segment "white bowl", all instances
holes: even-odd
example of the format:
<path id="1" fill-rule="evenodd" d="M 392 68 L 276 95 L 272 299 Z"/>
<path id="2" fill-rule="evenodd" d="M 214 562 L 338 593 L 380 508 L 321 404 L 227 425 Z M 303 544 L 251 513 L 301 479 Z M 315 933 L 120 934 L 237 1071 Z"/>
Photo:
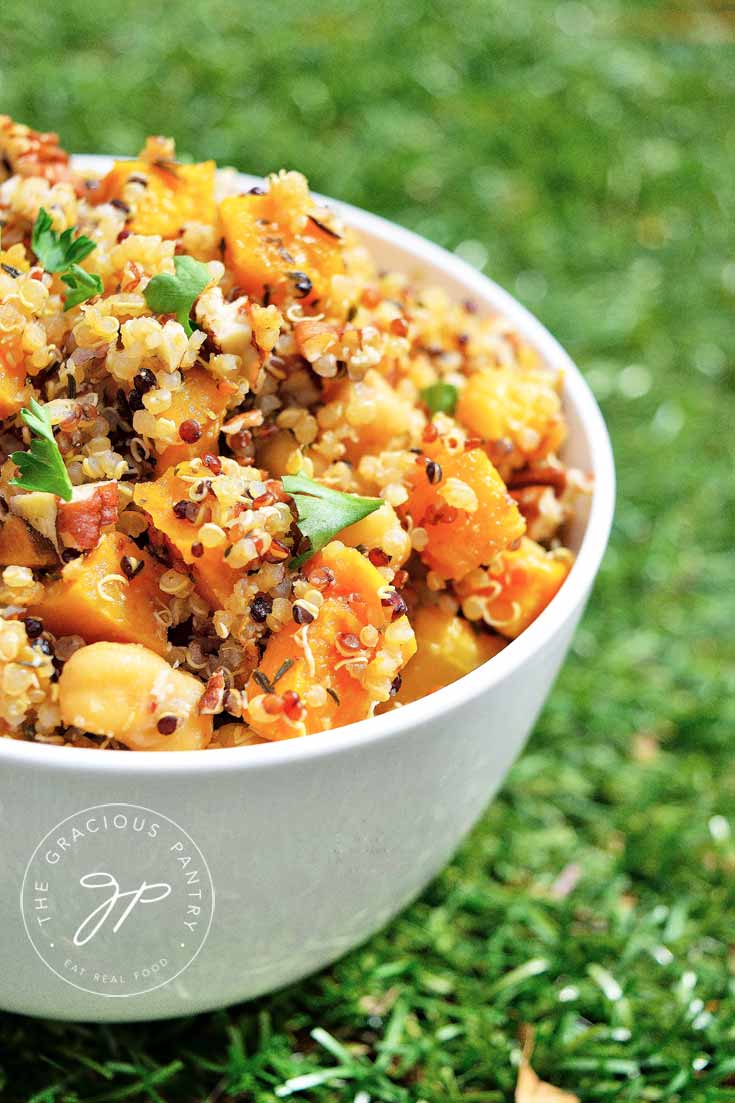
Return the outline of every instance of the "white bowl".
<path id="1" fill-rule="evenodd" d="M 565 459 L 595 475 L 594 493 L 572 524 L 569 539 L 578 557 L 560 592 L 533 625 L 488 664 L 423 700 L 386 715 L 308 738 L 249 748 L 164 754 L 109 753 L 0 740 L 0 848 L 3 888 L 0 897 L 0 1008 L 69 1020 L 120 1021 L 176 1016 L 224 1006 L 278 988 L 326 965 L 371 935 L 417 895 L 447 861 L 500 785 L 531 729 L 568 649 L 606 546 L 614 507 L 614 470 L 609 438 L 597 405 L 578 370 L 542 325 L 500 287 L 445 250 L 375 216 L 335 202 L 346 219 L 361 232 L 381 266 L 409 271 L 458 297 L 504 313 L 551 365 L 565 369 L 564 401 L 570 430 Z M 104 171 L 110 159 L 85 157 L 77 165 Z"/>

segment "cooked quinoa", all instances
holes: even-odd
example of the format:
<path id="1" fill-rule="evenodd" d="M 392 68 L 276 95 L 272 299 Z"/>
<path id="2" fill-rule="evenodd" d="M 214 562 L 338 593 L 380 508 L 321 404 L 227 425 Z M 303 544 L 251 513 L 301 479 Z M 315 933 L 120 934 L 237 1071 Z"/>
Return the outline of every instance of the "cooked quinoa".
<path id="1" fill-rule="evenodd" d="M 77 172 L 55 137 L 0 118 L 0 736 L 39 742 L 114 749 L 148 750 L 238 746 L 311 734 L 404 706 L 487 662 L 536 618 L 564 582 L 573 558 L 559 536 L 586 479 L 558 458 L 566 434 L 559 379 L 506 320 L 395 272 L 379 272 L 355 231 L 311 196 L 300 173 L 280 171 L 246 193 L 233 171 L 177 162 L 172 140 L 151 137 L 137 160 L 119 162 L 101 179 Z M 68 493 L 29 481 L 18 452 L 33 453 L 38 434 L 27 416 L 32 400 L 40 406 Z"/>

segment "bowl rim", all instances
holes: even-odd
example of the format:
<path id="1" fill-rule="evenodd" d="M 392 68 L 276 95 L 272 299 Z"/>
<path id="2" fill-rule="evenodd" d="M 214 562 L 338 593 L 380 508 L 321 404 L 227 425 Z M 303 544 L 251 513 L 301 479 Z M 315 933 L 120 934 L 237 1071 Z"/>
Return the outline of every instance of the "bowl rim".
<path id="1" fill-rule="evenodd" d="M 615 507 L 615 475 L 613 453 L 606 425 L 590 388 L 567 352 L 530 311 L 496 282 L 444 248 L 395 223 L 347 203 L 314 193 L 357 229 L 409 253 L 425 266 L 440 269 L 462 285 L 483 305 L 499 311 L 517 327 L 549 364 L 564 371 L 564 398 L 575 410 L 587 434 L 594 484 L 590 510 L 581 544 L 569 576 L 548 606 L 530 626 L 494 658 L 453 683 L 402 708 L 349 725 L 305 737 L 250 746 L 217 749 L 209 753 L 198 751 L 100 753 L 99 749 L 70 747 L 0 738 L 0 765 L 31 764 L 54 771 L 67 770 L 118 775 L 164 775 L 191 772 L 213 774 L 221 771 L 269 769 L 284 764 L 355 751 L 367 745 L 394 738 L 461 707 L 466 702 L 485 693 L 540 652 L 588 595 L 607 546 Z M 77 155 L 73 162 L 81 168 L 104 173 L 116 158 L 106 155 Z M 263 179 L 239 171 L 237 176 L 247 187 Z"/>

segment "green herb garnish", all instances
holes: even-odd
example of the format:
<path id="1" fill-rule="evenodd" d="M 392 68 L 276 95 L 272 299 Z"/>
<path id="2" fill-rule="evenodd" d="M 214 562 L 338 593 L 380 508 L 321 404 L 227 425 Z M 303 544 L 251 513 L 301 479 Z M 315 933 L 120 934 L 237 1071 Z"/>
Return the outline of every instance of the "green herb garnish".
<path id="1" fill-rule="evenodd" d="M 454 385 L 444 382 L 438 382 L 423 389 L 420 393 L 422 401 L 426 404 L 432 414 L 440 413 L 454 414 L 458 397 L 458 391 Z"/>
<path id="2" fill-rule="evenodd" d="M 33 226 L 31 244 L 37 258 L 46 271 L 60 274 L 62 280 L 71 289 L 64 300 L 64 311 L 68 310 L 94 296 L 102 293 L 103 285 L 99 276 L 88 273 L 79 266 L 79 262 L 89 255 L 96 247 L 96 243 L 84 235 L 72 239 L 73 229 L 69 228 L 60 234 L 52 229 L 52 219 L 45 209 L 41 207 Z"/>
<path id="3" fill-rule="evenodd" d="M 34 223 L 31 240 L 32 248 L 43 267 L 49 272 L 60 272 L 80 262 L 96 248 L 96 243 L 84 235 L 72 239 L 73 229 L 69 228 L 60 234 L 52 229 L 52 219 L 45 209 L 41 208 Z"/>
<path id="4" fill-rule="evenodd" d="M 151 279 L 144 291 L 144 296 L 149 307 L 154 313 L 165 314 L 173 314 L 186 331 L 188 337 L 192 335 L 192 328 L 189 317 L 194 301 L 210 281 L 211 277 L 208 266 L 186 255 L 174 256 L 175 275 L 164 273 L 158 274 Z"/>
<path id="5" fill-rule="evenodd" d="M 301 474 L 282 477 L 283 488 L 293 499 L 298 511 L 298 527 L 304 537 L 310 541 L 309 549 L 291 561 L 291 567 L 298 567 L 320 550 L 341 531 L 369 515 L 384 504 L 381 498 L 367 498 L 330 489 Z"/>
<path id="6" fill-rule="evenodd" d="M 77 264 L 73 264 L 67 271 L 61 274 L 62 281 L 67 284 L 70 289 L 66 296 L 64 303 L 64 310 L 66 311 L 93 297 L 102 293 L 103 289 L 102 279 L 97 275 L 89 273 Z"/>
<path id="7" fill-rule="evenodd" d="M 24 408 L 20 411 L 21 418 L 36 436 L 31 439 L 30 451 L 15 451 L 10 457 L 20 470 L 20 477 L 12 480 L 12 484 L 26 490 L 53 493 L 67 501 L 71 501 L 73 489 L 67 469 L 55 440 L 51 423 L 46 411 L 34 398 L 30 400 L 30 409 Z"/>

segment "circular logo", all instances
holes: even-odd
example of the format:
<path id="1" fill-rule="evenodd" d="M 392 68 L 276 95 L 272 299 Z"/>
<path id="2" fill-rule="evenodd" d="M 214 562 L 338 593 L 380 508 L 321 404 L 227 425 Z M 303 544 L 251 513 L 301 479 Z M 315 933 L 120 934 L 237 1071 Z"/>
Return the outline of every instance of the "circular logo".
<path id="1" fill-rule="evenodd" d="M 193 962 L 207 938 L 214 912 L 214 889 L 208 865 L 199 847 L 177 823 L 154 810 L 127 803 L 108 803 L 82 810 L 61 821 L 40 841 L 27 865 L 21 889 L 21 908 L 26 932 L 38 956 L 58 977 L 82 991 L 106 997 L 140 996 L 170 983 Z"/>

